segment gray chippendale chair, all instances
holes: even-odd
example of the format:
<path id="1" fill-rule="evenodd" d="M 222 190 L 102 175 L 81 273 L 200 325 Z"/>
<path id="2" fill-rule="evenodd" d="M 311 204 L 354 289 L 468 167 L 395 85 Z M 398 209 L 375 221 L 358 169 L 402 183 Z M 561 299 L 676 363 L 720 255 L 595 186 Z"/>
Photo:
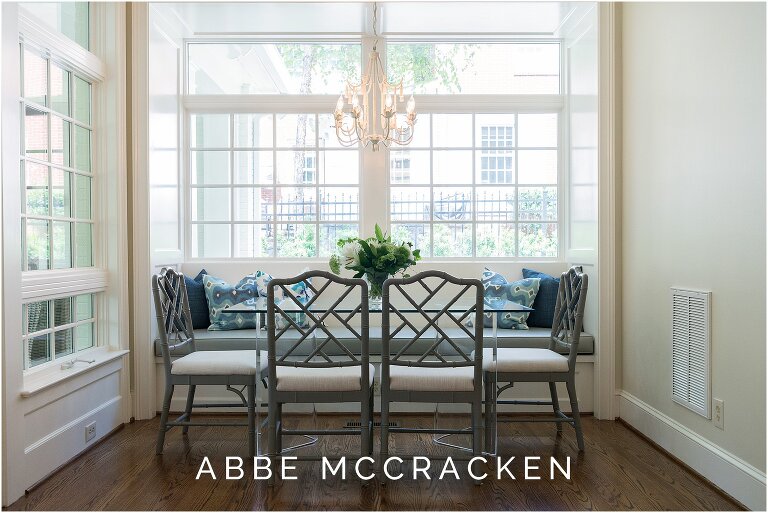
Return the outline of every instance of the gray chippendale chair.
<path id="1" fill-rule="evenodd" d="M 552 405 L 554 413 L 554 418 L 506 418 L 504 422 L 550 421 L 556 423 L 558 433 L 562 432 L 562 423 L 568 423 L 575 428 L 579 451 L 585 450 L 575 385 L 575 371 L 577 354 L 588 287 L 588 276 L 582 272 L 581 267 L 574 267 L 561 275 L 550 340 L 549 348 L 502 348 L 497 350 L 497 358 L 495 363 L 487 348 L 484 368 L 486 409 L 490 407 L 493 413 L 490 417 L 493 424 L 486 437 L 488 443 L 495 437 L 495 404 Z M 513 386 L 515 382 L 546 382 L 549 386 L 551 402 L 523 400 L 493 400 L 505 390 Z M 568 416 L 560 410 L 556 387 L 556 382 L 564 382 L 568 391 L 572 414 Z M 564 347 L 568 352 L 567 356 L 559 353 Z M 491 446 L 487 445 L 488 452 L 495 452 Z"/>
<path id="2" fill-rule="evenodd" d="M 414 428 L 389 426 L 390 402 L 465 403 L 471 405 L 472 456 L 480 456 L 482 444 L 482 400 L 483 288 L 481 281 L 476 279 L 459 279 L 441 271 L 424 271 L 408 278 L 391 278 L 385 281 L 383 289 L 382 310 L 381 421 L 381 465 L 389 458 L 389 432 L 447 434 L 468 434 L 466 429 Z M 409 330 L 416 335 L 409 340 L 395 339 L 396 335 Z M 440 299 L 440 305 L 435 304 L 435 296 L 441 291 L 450 298 Z M 460 316 L 451 311 L 458 305 L 467 308 Z M 447 335 L 446 325 L 451 326 L 448 332 L 455 333 L 455 328 L 459 328 L 459 337 Z M 413 359 L 414 350 L 417 346 L 420 357 Z M 416 315 L 405 313 L 400 310 L 416 310 Z M 472 320 L 472 329 L 466 326 L 467 320 Z M 435 333 L 434 340 L 425 334 Z"/>
<path id="3" fill-rule="evenodd" d="M 259 371 L 256 350 L 222 351 L 196 351 L 191 316 L 183 274 L 167 268 L 152 277 L 152 285 L 157 323 L 165 372 L 165 391 L 156 450 L 156 454 L 162 454 L 166 432 L 173 427 L 182 425 L 184 435 L 190 426 L 214 425 L 219 426 L 248 426 L 248 457 L 255 456 L 255 440 L 256 432 L 255 409 L 256 404 L 255 393 Z M 247 422 L 191 422 L 192 407 L 247 407 Z M 196 385 L 224 385 L 241 399 L 241 403 L 194 404 Z M 171 401 L 175 385 L 185 385 L 189 386 L 185 412 L 173 421 L 168 420 Z M 189 353 L 175 360 L 171 360 L 171 351 L 189 347 Z M 241 393 L 247 389 L 247 398 Z"/>
<path id="4" fill-rule="evenodd" d="M 326 271 L 309 271 L 292 278 L 274 278 L 267 284 L 267 307 L 268 349 L 267 353 L 268 423 L 268 452 L 275 469 L 279 455 L 305 445 L 283 449 L 282 439 L 283 435 L 353 435 L 357 433 L 361 436 L 361 456 L 369 456 L 372 451 L 373 380 L 375 369 L 369 362 L 369 326 L 368 287 L 364 280 L 342 278 Z M 343 402 L 359 403 L 361 408 L 361 429 L 338 429 L 286 430 L 282 422 L 282 407 L 288 403 L 338 403 Z M 304 303 L 291 292 L 291 286 L 302 283 L 311 291 L 311 297 Z M 345 333 L 342 341 L 336 334 L 340 331 L 326 327 L 326 321 L 337 321 Z M 360 328 L 353 327 L 353 320 L 360 315 Z M 339 305 L 349 309 L 349 313 L 339 314 Z M 296 337 L 287 331 L 292 328 L 298 332 Z M 286 298 L 277 305 L 274 297 Z M 325 281 L 319 288 L 315 286 L 319 279 Z M 297 315 L 306 319 L 297 323 Z"/>

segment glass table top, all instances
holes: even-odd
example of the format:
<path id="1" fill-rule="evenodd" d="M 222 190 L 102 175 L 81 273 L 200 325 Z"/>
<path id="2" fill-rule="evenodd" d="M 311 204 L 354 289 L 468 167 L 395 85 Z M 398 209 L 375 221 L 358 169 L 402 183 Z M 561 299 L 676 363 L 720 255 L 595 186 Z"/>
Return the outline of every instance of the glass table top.
<path id="1" fill-rule="evenodd" d="M 359 298 L 347 297 L 337 304 L 335 298 L 321 298 L 309 304 L 310 311 L 322 312 L 331 308 L 337 313 L 352 313 L 358 309 L 360 302 Z M 533 309 L 502 298 L 486 298 L 483 307 L 485 313 L 532 312 Z M 267 313 L 267 298 L 259 296 L 220 310 L 220 313 L 242 314 L 247 313 Z M 421 307 L 424 312 L 437 313 L 445 310 L 452 313 L 464 313 L 475 306 L 465 301 L 459 301 L 449 304 L 446 309 L 446 303 L 434 300 Z M 282 299 L 276 302 L 277 306 L 285 312 L 301 312 L 302 308 L 291 299 Z M 392 306 L 402 313 L 417 313 L 420 309 L 404 300 L 400 302 L 393 302 Z M 381 305 L 369 305 L 369 313 L 381 313 Z"/>

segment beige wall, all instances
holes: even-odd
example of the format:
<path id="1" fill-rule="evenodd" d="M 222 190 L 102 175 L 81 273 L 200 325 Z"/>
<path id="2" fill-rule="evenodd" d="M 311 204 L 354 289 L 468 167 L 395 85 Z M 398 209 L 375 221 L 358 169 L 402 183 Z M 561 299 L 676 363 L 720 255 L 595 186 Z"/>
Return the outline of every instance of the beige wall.
<path id="1" fill-rule="evenodd" d="M 623 245 L 622 347 L 623 389 L 734 455 L 765 471 L 766 253 L 765 173 L 766 169 L 765 4 L 628 3 L 623 6 Z M 673 286 L 712 291 L 712 396 L 725 400 L 725 430 L 716 429 L 712 422 L 671 402 L 670 291 Z"/>

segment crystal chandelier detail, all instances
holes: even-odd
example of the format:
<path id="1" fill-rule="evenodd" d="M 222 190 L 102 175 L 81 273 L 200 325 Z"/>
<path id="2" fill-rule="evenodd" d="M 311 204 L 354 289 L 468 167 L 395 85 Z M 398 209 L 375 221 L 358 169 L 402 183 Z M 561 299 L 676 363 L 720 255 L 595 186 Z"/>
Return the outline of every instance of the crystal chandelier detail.
<path id="1" fill-rule="evenodd" d="M 338 99 L 334 113 L 336 135 L 341 145 L 347 147 L 360 143 L 363 147 L 371 145 L 373 151 L 378 151 L 380 143 L 388 147 L 392 144 L 403 145 L 409 144 L 413 138 L 416 118 L 415 101 L 412 95 L 405 106 L 404 126 L 400 126 L 397 113 L 398 106 L 404 102 L 402 79 L 396 85 L 388 82 L 377 48 L 378 40 L 376 38 L 370 57 L 367 70 L 358 85 L 347 81 L 345 91 Z M 377 27 L 377 5 L 374 4 L 373 22 L 374 36 L 378 38 Z"/>

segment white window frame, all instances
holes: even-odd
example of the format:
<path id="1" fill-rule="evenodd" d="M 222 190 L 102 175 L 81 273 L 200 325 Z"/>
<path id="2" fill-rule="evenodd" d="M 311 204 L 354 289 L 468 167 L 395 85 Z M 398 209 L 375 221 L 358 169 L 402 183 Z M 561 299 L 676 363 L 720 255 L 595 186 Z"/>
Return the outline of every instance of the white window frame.
<path id="1" fill-rule="evenodd" d="M 230 107 L 220 108 L 211 111 L 206 109 L 204 103 L 188 99 L 184 102 L 183 143 L 184 149 L 182 159 L 184 172 L 182 178 L 184 192 L 184 246 L 188 261 L 216 261 L 222 258 L 193 256 L 191 231 L 197 224 L 217 224 L 227 228 L 241 224 L 263 224 L 257 223 L 235 221 L 233 213 L 235 208 L 233 196 L 230 206 L 230 221 L 193 221 L 192 204 L 192 196 L 195 190 L 202 187 L 191 185 L 191 169 L 190 156 L 194 150 L 190 144 L 190 118 L 196 114 L 262 114 L 267 115 L 290 114 L 315 114 L 315 132 L 318 133 L 319 115 L 328 113 L 320 109 L 327 105 L 323 102 L 313 102 L 307 105 L 300 100 L 308 97 L 299 95 L 291 96 L 295 100 L 287 104 L 285 95 L 268 95 L 263 100 L 260 95 L 257 101 L 238 101 Z M 307 184 L 306 188 L 313 188 L 316 193 L 316 220 L 308 221 L 272 221 L 262 223 L 277 225 L 283 224 L 314 225 L 319 255 L 320 248 L 320 226 L 332 224 L 357 224 L 360 230 L 360 212 L 357 223 L 340 221 L 323 221 L 320 209 L 320 190 L 325 186 L 318 181 L 313 184 Z M 362 151 L 358 150 L 338 148 L 324 149 L 317 146 L 309 146 L 303 149 L 315 159 L 315 167 L 313 171 L 317 178 L 318 166 L 318 156 L 325 151 L 358 151 L 358 186 L 352 183 L 336 184 L 328 184 L 327 187 L 338 187 L 343 188 L 358 187 L 362 195 Z M 327 260 L 328 256 L 308 257 L 234 257 L 235 244 L 233 231 L 230 235 L 230 256 L 225 259 L 229 261 L 270 261 L 281 260 L 293 262 L 309 260 L 314 261 Z M 273 118 L 273 146 L 255 149 L 274 152 L 298 150 L 294 148 L 277 146 L 275 139 L 275 118 Z M 198 148 L 202 150 L 229 152 L 230 167 L 234 169 L 232 141 L 229 148 Z M 295 187 L 290 184 L 278 185 L 275 178 L 271 187 L 275 189 Z M 224 186 L 211 186 L 211 188 L 224 188 L 233 190 L 238 186 L 231 184 Z M 273 195 L 273 213 L 276 207 L 276 195 Z M 230 120 L 230 131 L 233 130 L 233 115 Z M 296 187 L 303 186 L 297 183 Z"/>
<path id="2" fill-rule="evenodd" d="M 109 358 L 124 354 L 128 342 L 123 337 L 127 319 L 119 307 L 126 299 L 127 281 L 120 277 L 111 285 L 109 277 L 124 271 L 126 257 L 116 254 L 114 247 L 125 235 L 125 213 L 116 213 L 106 207 L 125 190 L 116 188 L 125 177 L 125 144 L 114 139 L 116 131 L 125 130 L 114 123 L 124 122 L 123 111 L 119 104 L 125 99 L 115 97 L 116 79 L 108 80 L 106 63 L 99 55 L 116 56 L 117 45 L 106 32 L 106 25 L 122 17 L 113 7 L 91 2 L 89 9 L 90 52 L 40 21 L 20 4 L 18 12 L 19 51 L 24 47 L 37 52 L 91 83 L 91 209 L 93 265 L 89 267 L 25 271 L 21 271 L 19 298 L 22 304 L 93 293 L 94 346 L 59 358 L 52 354 L 51 361 L 23 370 L 25 395 L 43 383 L 51 383 L 66 378 L 60 368 L 61 362 L 76 358 L 105 359 L 106 352 L 121 351 L 113 354 Z M 20 261 L 26 260 L 20 239 L 17 244 Z M 20 90 L 18 109 L 20 117 L 23 101 Z M 25 321 L 22 317 L 18 319 L 19 327 Z M 120 115 L 120 119 L 110 118 L 116 114 Z M 28 380 L 36 385 L 27 387 Z M 16 343 L 23 344 L 20 336 Z M 17 220 L 22 215 L 19 209 Z"/>
<path id="3" fill-rule="evenodd" d="M 490 257 L 426 257 L 423 262 L 457 263 L 464 261 L 497 263 L 502 262 L 560 262 L 564 260 L 566 248 L 566 214 L 567 124 L 565 118 L 567 99 L 564 91 L 566 78 L 564 41 L 559 38 L 480 38 L 472 36 L 438 37 L 420 36 L 414 39 L 399 34 L 396 38 L 378 37 L 378 46 L 383 65 L 386 69 L 386 43 L 433 42 L 475 43 L 480 42 L 509 43 L 558 43 L 560 50 L 560 94 L 524 95 L 479 95 L 467 94 L 437 95 L 417 94 L 417 113 L 422 114 L 558 113 L 557 181 L 558 209 L 557 215 L 558 251 L 556 256 L 544 257 L 522 257 L 512 256 Z M 183 108 L 182 183 L 185 201 L 183 229 L 186 261 L 198 263 L 223 261 L 216 258 L 193 257 L 191 251 L 191 213 L 190 209 L 189 124 L 190 115 L 196 113 L 294 113 L 329 114 L 338 97 L 334 95 L 188 95 L 187 44 L 197 42 L 293 42 L 304 40 L 311 42 L 362 42 L 363 72 L 375 39 L 369 36 L 356 39 L 330 39 L 303 33 L 301 36 L 280 38 L 268 37 L 197 38 L 185 39 L 183 65 Z M 382 151 L 374 152 L 367 148 L 360 149 L 360 236 L 372 235 L 374 225 L 379 224 L 388 230 L 391 225 L 389 201 L 389 148 L 384 147 Z M 225 261 L 258 261 L 296 263 L 326 262 L 326 257 L 307 258 L 257 257 L 253 258 L 229 258 Z M 471 222 L 474 232 L 476 220 Z"/>
<path id="4" fill-rule="evenodd" d="M 260 94 L 256 95 L 189 95 L 188 48 L 190 44 L 203 42 L 210 43 L 246 42 L 251 43 L 293 43 L 301 40 L 310 43 L 336 43 L 361 44 L 361 69 L 365 62 L 363 56 L 365 51 L 360 38 L 333 38 L 308 36 L 279 38 L 272 37 L 224 38 L 198 38 L 184 39 L 183 76 L 182 120 L 181 183 L 183 194 L 183 213 L 184 253 L 188 262 L 247 261 L 275 262 L 280 261 L 297 263 L 327 261 L 328 256 L 306 257 L 230 257 L 225 259 L 212 257 L 195 257 L 192 252 L 192 221 L 191 198 L 194 189 L 191 184 L 191 168 L 190 119 L 193 114 L 315 114 L 316 132 L 319 115 L 332 113 L 327 105 L 335 105 L 338 96 L 321 94 L 303 95 Z M 358 228 L 362 234 L 363 228 L 364 149 L 358 148 L 358 186 L 360 193 Z M 321 220 L 319 190 L 323 185 L 318 182 L 313 185 L 318 193 L 317 221 L 281 223 L 276 224 L 310 224 L 316 226 L 316 242 L 320 253 L 319 228 L 322 224 L 356 224 Z M 355 187 L 355 184 L 329 184 L 328 187 Z M 227 227 L 238 223 L 231 220 L 217 223 Z M 317 147 L 306 147 L 307 152 L 325 151 Z M 269 150 L 284 150 L 288 148 L 277 147 L 275 140 Z M 314 171 L 316 175 L 318 170 L 316 161 Z M 234 249 L 234 239 L 229 243 Z M 339 151 L 335 148 L 328 151 Z"/>

